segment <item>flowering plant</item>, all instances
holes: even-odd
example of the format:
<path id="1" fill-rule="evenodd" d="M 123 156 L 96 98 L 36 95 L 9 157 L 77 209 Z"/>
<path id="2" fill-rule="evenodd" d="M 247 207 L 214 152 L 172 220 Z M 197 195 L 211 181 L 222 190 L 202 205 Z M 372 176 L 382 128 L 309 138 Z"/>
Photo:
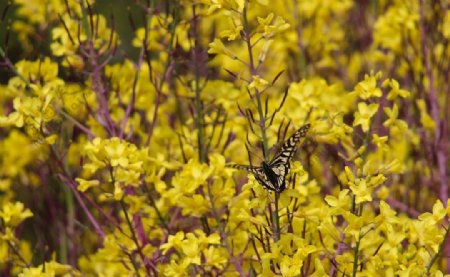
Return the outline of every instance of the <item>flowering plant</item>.
<path id="1" fill-rule="evenodd" d="M 448 150 L 449 140 L 450 13 L 446 1 L 311 1 L 221 0 L 125 1 L 127 9 L 117 4 L 91 0 L 16 0 L 0 5 L 1 68 L 0 96 L 0 271 L 5 275 L 32 276 L 122 276 L 277 276 L 441 276 L 450 271 Z M 296 141 L 287 139 L 306 123 L 310 124 Z M 232 169 L 229 164 L 247 164 L 249 173 Z M 266 189 L 284 181 L 282 189 Z"/>

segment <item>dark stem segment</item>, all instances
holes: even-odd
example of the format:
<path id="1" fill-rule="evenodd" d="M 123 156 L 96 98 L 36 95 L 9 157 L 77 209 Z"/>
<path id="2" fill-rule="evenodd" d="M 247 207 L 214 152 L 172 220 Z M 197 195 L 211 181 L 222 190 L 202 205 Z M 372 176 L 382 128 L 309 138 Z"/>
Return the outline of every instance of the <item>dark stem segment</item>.
<path id="1" fill-rule="evenodd" d="M 194 4 L 192 8 L 193 16 L 193 30 L 195 38 L 194 41 L 194 48 L 192 51 L 192 57 L 194 65 L 195 78 L 194 82 L 195 98 L 196 120 L 196 125 L 198 132 L 197 139 L 198 143 L 199 159 L 201 163 L 206 163 L 206 155 L 205 150 L 203 122 L 204 118 L 203 111 L 203 105 L 200 98 L 200 77 L 199 58 L 198 54 L 199 54 L 201 50 L 199 46 L 199 40 L 197 32 L 197 28 L 198 20 L 196 12 L 196 7 Z"/>
<path id="2" fill-rule="evenodd" d="M 280 230 L 279 211 L 279 200 L 280 194 L 279 192 L 275 192 L 275 209 L 273 212 L 273 218 L 272 216 L 274 223 L 273 221 L 274 227 L 274 237 L 275 241 L 281 240 L 280 239 Z"/>

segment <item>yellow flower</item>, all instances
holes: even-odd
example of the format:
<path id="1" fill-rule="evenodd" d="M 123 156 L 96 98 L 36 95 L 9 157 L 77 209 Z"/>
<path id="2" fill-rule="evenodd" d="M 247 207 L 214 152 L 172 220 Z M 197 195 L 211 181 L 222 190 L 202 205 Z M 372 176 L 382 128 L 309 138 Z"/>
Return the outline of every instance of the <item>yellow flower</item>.
<path id="1" fill-rule="evenodd" d="M 88 39 L 92 41 L 92 46 L 100 53 L 104 53 L 109 50 L 109 47 L 119 44 L 119 41 L 117 33 L 109 28 L 106 18 L 102 15 L 96 14 L 92 14 L 92 22 L 95 22 L 95 35 L 90 33 L 90 29 L 80 28 L 80 22 L 66 13 L 62 17 L 63 24 L 58 27 L 52 29 L 52 41 L 50 48 L 55 56 L 60 56 L 65 58 L 61 65 L 68 67 L 69 66 L 78 68 L 82 68 L 84 66 L 82 58 L 78 52 L 78 48 L 85 43 Z"/>
<path id="2" fill-rule="evenodd" d="M 367 132 L 369 128 L 370 121 L 374 114 L 378 111 L 379 105 L 374 103 L 369 105 L 363 102 L 359 102 L 361 103 L 358 103 L 358 110 L 355 114 L 355 118 L 352 126 L 356 126 L 361 125 L 363 132 Z"/>
<path id="3" fill-rule="evenodd" d="M 447 39 L 450 39 L 450 13 L 447 9 L 447 11 L 442 22 L 442 32 L 443 36 Z"/>
<path id="4" fill-rule="evenodd" d="M 29 81 L 32 82 L 41 81 L 41 79 L 45 83 L 52 81 L 57 79 L 58 73 L 58 65 L 56 62 L 52 62 L 49 57 L 46 57 L 42 60 L 32 61 L 22 60 L 16 63 L 16 68 L 18 73 Z"/>
<path id="5" fill-rule="evenodd" d="M 228 254 L 225 249 L 221 248 L 213 247 L 209 247 L 206 249 L 202 251 L 203 255 L 205 258 L 205 264 L 210 267 L 214 267 L 222 270 L 227 263 L 229 258 Z"/>
<path id="6" fill-rule="evenodd" d="M 390 193 L 389 189 L 385 186 L 382 186 L 381 188 L 376 191 L 377 198 L 384 200 L 385 200 L 389 197 Z"/>
<path id="7" fill-rule="evenodd" d="M 264 38 L 270 38 L 274 36 L 276 34 L 288 29 L 290 26 L 282 17 L 278 16 L 276 18 L 272 25 L 272 22 L 274 17 L 274 13 L 270 13 L 266 18 L 259 17 L 257 18 L 258 22 L 258 27 L 257 31 L 262 33 Z"/>
<path id="8" fill-rule="evenodd" d="M 38 150 L 32 145 L 33 141 L 23 133 L 18 130 L 12 130 L 6 138 L 5 136 L 1 142 L 0 140 L 0 157 L 1 155 L 0 164 L 2 169 L 1 176 L 11 178 L 11 180 L 15 180 L 13 178 L 17 176 L 26 176 L 26 168 L 30 165 L 36 162 L 36 157 L 39 157 Z"/>
<path id="9" fill-rule="evenodd" d="M 388 107 L 386 107 L 383 109 L 386 114 L 388 117 L 388 118 L 383 124 L 383 126 L 388 127 L 395 125 L 396 121 L 398 117 L 398 107 L 394 102 L 392 109 Z"/>
<path id="10" fill-rule="evenodd" d="M 358 96 L 363 99 L 367 99 L 373 97 L 381 97 L 382 93 L 381 89 L 377 87 L 377 82 L 380 76 L 379 77 L 380 73 L 375 75 L 365 75 L 365 79 L 357 84 L 355 88 L 355 91 Z"/>
<path id="11" fill-rule="evenodd" d="M 300 271 L 303 265 L 303 261 L 299 259 L 288 257 L 290 256 L 284 255 L 281 259 L 280 265 L 280 269 L 282 276 L 290 277 L 291 276 L 298 276 L 300 275 Z"/>
<path id="12" fill-rule="evenodd" d="M 79 191 L 84 192 L 88 190 L 89 188 L 94 187 L 99 185 L 101 183 L 97 180 L 85 180 L 81 178 L 76 178 L 75 181 L 77 181 L 79 184 L 77 188 Z"/>
<path id="13" fill-rule="evenodd" d="M 15 230 L 14 229 L 10 227 L 6 227 L 4 231 L 0 233 L 0 240 L 5 241 L 13 241 L 17 239 L 15 234 Z"/>
<path id="14" fill-rule="evenodd" d="M 380 201 L 380 206 L 379 204 L 380 210 L 380 214 L 376 217 L 374 222 L 384 224 L 382 223 L 396 224 L 400 223 L 400 221 L 396 215 L 396 211 L 395 211 L 384 201 Z"/>
<path id="15" fill-rule="evenodd" d="M 372 139 L 372 143 L 376 145 L 378 149 L 380 149 L 384 151 L 388 151 L 389 148 L 387 144 L 386 143 L 388 139 L 388 137 L 386 136 L 381 136 L 381 137 L 376 134 L 373 134 Z"/>
<path id="16" fill-rule="evenodd" d="M 178 232 L 174 235 L 169 235 L 168 240 L 168 242 L 161 245 L 160 248 L 161 249 L 163 254 L 166 254 L 169 249 L 173 247 L 174 248 L 177 250 L 180 250 L 182 242 L 185 236 L 186 235 L 182 232 Z"/>
<path id="17" fill-rule="evenodd" d="M 186 236 L 185 240 L 183 241 L 181 245 L 181 249 L 187 260 L 192 264 L 200 265 L 201 262 L 200 255 L 202 248 L 194 234 L 190 233 L 189 232 Z"/>
<path id="18" fill-rule="evenodd" d="M 407 5 L 405 1 L 399 5 L 393 5 L 381 16 L 376 20 L 374 27 L 374 44 L 393 51 L 396 53 L 400 53 L 405 50 L 403 44 L 404 37 L 405 32 L 409 34 L 411 32 L 411 36 L 415 37 L 417 34 L 419 28 L 417 27 L 419 16 L 417 9 L 417 5 Z"/>
<path id="19" fill-rule="evenodd" d="M 327 195 L 325 198 L 326 203 L 330 206 L 332 206 L 331 211 L 337 214 L 341 213 L 345 211 L 349 210 L 351 202 L 350 200 L 350 196 L 348 195 L 349 191 L 348 189 L 343 189 L 345 190 L 340 191 L 337 199 L 336 197 L 331 195 Z"/>
<path id="20" fill-rule="evenodd" d="M 433 131 L 435 130 L 435 123 L 434 121 L 428 113 L 427 110 L 426 104 L 424 99 L 417 99 L 416 102 L 420 112 L 420 121 L 422 125 L 423 126 L 427 129 Z"/>
<path id="21" fill-rule="evenodd" d="M 215 38 L 214 41 L 209 44 L 209 48 L 208 53 L 211 54 L 222 54 L 227 56 L 233 59 L 236 59 L 237 57 L 234 53 L 227 48 L 220 39 Z"/>
<path id="22" fill-rule="evenodd" d="M 187 215 L 200 217 L 201 216 L 210 210 L 211 206 L 208 200 L 203 197 L 203 196 L 199 194 L 195 194 L 192 196 L 188 196 L 190 197 L 183 196 L 179 198 L 179 205 L 182 209 L 182 214 L 186 216 Z"/>
<path id="23" fill-rule="evenodd" d="M 120 166 L 124 167 L 128 166 L 129 162 L 127 158 L 127 145 L 126 143 L 122 143 L 119 138 L 115 137 L 114 137 L 107 143 L 106 144 L 104 148 L 109 158 L 112 167 Z"/>
<path id="24" fill-rule="evenodd" d="M 49 261 L 51 262 L 46 262 L 42 265 L 35 267 L 26 268 L 17 276 L 22 277 L 41 277 L 64 276 L 68 275 L 69 276 L 82 276 L 79 272 L 74 269 L 69 265 L 61 264 L 54 261 Z"/>
<path id="25" fill-rule="evenodd" d="M 135 214 L 143 211 L 146 206 L 146 202 L 147 200 L 146 196 L 142 195 L 143 196 L 135 195 L 128 195 L 124 198 L 124 202 L 129 205 L 129 209 L 128 210 L 131 214 Z"/>
<path id="26" fill-rule="evenodd" d="M 228 41 L 232 41 L 237 39 L 240 38 L 241 32 L 243 30 L 243 26 L 237 26 L 232 29 L 222 31 L 219 35 L 222 38 L 227 38 Z"/>
<path id="27" fill-rule="evenodd" d="M 210 6 L 208 10 L 208 14 L 212 14 L 215 10 L 219 9 L 223 9 L 238 12 L 242 12 L 242 11 L 244 7 L 244 0 L 211 0 L 211 2 Z"/>
<path id="28" fill-rule="evenodd" d="M 164 276 L 168 276 L 179 277 L 189 276 L 188 271 L 189 273 L 188 268 L 190 264 L 190 261 L 186 259 L 183 259 L 178 261 L 174 260 L 170 260 L 170 264 L 164 266 Z"/>
<path id="29" fill-rule="evenodd" d="M 172 187 L 169 191 L 164 192 L 163 197 L 167 198 L 171 203 L 178 205 L 181 197 L 186 197 L 192 195 L 197 188 L 202 185 L 206 184 L 206 181 L 212 172 L 212 168 L 204 164 L 201 164 L 194 160 L 190 160 L 184 167 L 182 171 L 175 175 L 172 181 Z"/>
<path id="30" fill-rule="evenodd" d="M 432 213 L 427 212 L 423 214 L 421 214 L 418 218 L 428 224 L 433 225 L 439 224 L 444 217 L 445 217 L 447 213 L 445 208 L 440 200 L 436 200 L 435 204 L 433 205 L 433 209 Z"/>
<path id="31" fill-rule="evenodd" d="M 52 145 L 55 144 L 58 138 L 58 136 L 56 135 L 52 135 L 45 137 L 45 140 L 44 140 L 46 144 Z"/>
<path id="32" fill-rule="evenodd" d="M 265 89 L 269 83 L 265 80 L 260 77 L 261 76 L 255 75 L 253 76 L 252 77 L 252 81 L 248 86 L 249 89 L 256 89 L 259 91 L 261 91 Z"/>
<path id="33" fill-rule="evenodd" d="M 343 216 L 348 223 L 348 225 L 345 229 L 345 233 L 351 235 L 355 240 L 359 240 L 361 236 L 363 225 L 364 227 L 365 220 L 364 216 L 360 216 L 356 215 L 349 211 L 346 211 L 343 215 Z"/>
<path id="34" fill-rule="evenodd" d="M 313 274 L 309 275 L 312 277 L 322 277 L 329 276 L 329 273 L 325 271 L 324 265 L 322 261 L 318 258 L 315 258 L 314 261 L 314 266 L 315 270 Z"/>
<path id="35" fill-rule="evenodd" d="M 23 203 L 19 202 L 12 203 L 10 202 L 6 202 L 1 208 L 0 213 L 0 217 L 3 221 L 3 223 L 7 226 L 14 227 L 18 225 L 24 220 L 29 217 L 33 216 L 33 214 L 29 209 L 25 209 Z"/>
<path id="36" fill-rule="evenodd" d="M 372 201 L 372 189 L 368 187 L 367 183 L 364 179 L 358 178 L 353 182 L 349 183 L 349 187 L 356 197 L 356 204 L 362 203 L 367 201 L 368 202 Z"/>
<path id="37" fill-rule="evenodd" d="M 382 184 L 386 181 L 386 177 L 382 174 L 378 174 L 375 176 L 368 176 L 367 175 L 366 180 L 368 184 L 368 186 L 369 186 L 373 188 L 377 187 Z"/>
<path id="38" fill-rule="evenodd" d="M 398 96 L 403 97 L 401 98 L 406 98 L 410 96 L 410 92 L 400 88 L 399 82 L 394 79 L 388 79 L 384 81 L 382 85 L 384 87 L 389 86 L 392 88 L 391 89 L 388 94 L 387 99 L 390 100 L 394 100 L 398 98 Z"/>

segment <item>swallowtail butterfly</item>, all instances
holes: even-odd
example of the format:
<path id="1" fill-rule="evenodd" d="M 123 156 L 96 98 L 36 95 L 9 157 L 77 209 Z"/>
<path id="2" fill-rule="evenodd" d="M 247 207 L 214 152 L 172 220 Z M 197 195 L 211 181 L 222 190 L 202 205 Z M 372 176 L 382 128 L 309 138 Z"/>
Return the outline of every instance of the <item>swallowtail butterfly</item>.
<path id="1" fill-rule="evenodd" d="M 288 139 L 284 143 L 280 150 L 269 163 L 263 161 L 260 167 L 256 166 L 233 164 L 227 166 L 234 168 L 245 170 L 253 173 L 256 179 L 265 189 L 281 193 L 286 188 L 285 179 L 290 169 L 290 162 L 297 148 L 297 145 L 301 138 L 305 137 L 310 127 L 310 124 L 306 124 L 299 129 Z"/>

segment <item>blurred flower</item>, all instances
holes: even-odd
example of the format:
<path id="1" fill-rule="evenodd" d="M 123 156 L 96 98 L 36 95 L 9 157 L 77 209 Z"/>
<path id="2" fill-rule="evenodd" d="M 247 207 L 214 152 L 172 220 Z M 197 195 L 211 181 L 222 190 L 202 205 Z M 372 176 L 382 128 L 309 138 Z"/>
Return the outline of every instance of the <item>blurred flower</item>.
<path id="1" fill-rule="evenodd" d="M 11 203 L 12 202 L 8 202 L 2 205 L 0 212 L 0 217 L 2 220 L 4 225 L 11 227 L 15 227 L 21 223 L 25 219 L 33 216 L 33 214 L 30 210 L 25 208 L 23 203 L 19 202 Z"/>
<path id="2" fill-rule="evenodd" d="M 253 75 L 255 76 L 252 76 L 252 81 L 248 86 L 249 89 L 258 89 L 256 90 L 261 91 L 263 90 L 267 87 L 269 83 L 268 82 L 257 75 Z"/>
<path id="3" fill-rule="evenodd" d="M 420 121 L 423 126 L 427 129 L 431 131 L 434 131 L 435 129 L 435 123 L 431 116 L 428 114 L 425 101 L 422 99 L 417 99 L 416 102 L 416 104 L 420 112 Z"/>
<path id="4" fill-rule="evenodd" d="M 208 53 L 211 54 L 222 54 L 234 59 L 236 58 L 236 55 L 230 50 L 225 46 L 221 40 L 216 38 L 214 41 L 209 44 L 209 48 Z"/>
<path id="5" fill-rule="evenodd" d="M 376 112 L 378 111 L 379 105 L 380 104 L 372 104 L 368 105 L 364 102 L 360 102 L 359 104 L 358 102 L 358 110 L 355 114 L 355 118 L 352 126 L 356 126 L 361 125 L 363 131 L 366 132 L 368 131 L 371 119 Z"/>
<path id="6" fill-rule="evenodd" d="M 356 94 L 361 98 L 365 100 L 370 98 L 373 97 L 377 97 L 377 98 L 382 96 L 382 92 L 380 88 L 377 87 L 377 82 L 380 78 L 381 73 L 379 73 L 375 75 L 365 75 L 364 79 L 365 80 L 360 82 L 356 85 L 355 90 Z"/>
<path id="7" fill-rule="evenodd" d="M 388 79 L 384 81 L 382 85 L 383 87 L 390 86 L 391 89 L 388 94 L 387 99 L 390 100 L 396 100 L 399 96 L 403 98 L 411 97 L 410 96 L 410 92 L 406 90 L 402 89 L 400 89 L 400 86 L 397 80 L 393 79 Z"/>

